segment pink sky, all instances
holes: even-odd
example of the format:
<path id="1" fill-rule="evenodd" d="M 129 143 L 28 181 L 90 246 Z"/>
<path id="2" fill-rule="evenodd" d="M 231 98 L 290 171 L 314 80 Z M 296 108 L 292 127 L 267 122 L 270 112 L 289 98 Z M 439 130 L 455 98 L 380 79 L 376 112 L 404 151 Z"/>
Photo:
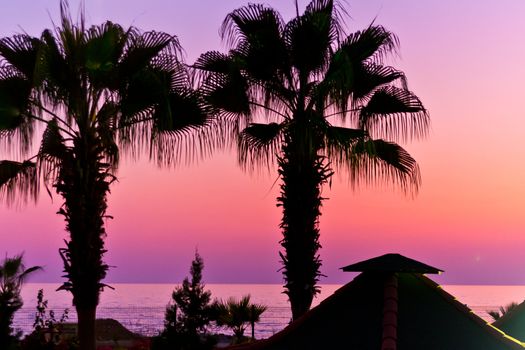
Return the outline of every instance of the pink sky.
<path id="1" fill-rule="evenodd" d="M 347 1 L 349 31 L 361 29 L 373 20 L 396 33 L 401 40 L 401 56 L 392 63 L 406 72 L 410 87 L 421 98 L 431 114 L 432 132 L 427 140 L 404 145 L 420 163 L 424 184 L 414 200 L 389 189 L 365 188 L 353 193 L 344 176 L 336 177 L 331 188 L 325 188 L 323 195 L 330 198 L 324 205 L 321 220 L 321 234 L 324 283 L 343 283 L 351 277 L 338 271 L 338 267 L 388 252 L 397 252 L 446 270 L 438 281 L 451 284 L 525 284 L 525 203 L 525 144 L 521 141 L 525 124 L 522 106 L 525 76 L 525 25 L 523 21 L 525 2 L 513 0 L 486 1 L 426 0 Z M 113 266 L 107 280 L 111 282 L 179 282 L 186 274 L 196 246 L 205 260 L 205 278 L 207 282 L 280 283 L 278 250 L 280 210 L 274 206 L 279 185 L 272 186 L 277 174 L 247 175 L 238 168 L 234 152 L 225 152 L 190 167 L 162 170 L 147 162 L 124 162 L 119 172 L 120 182 L 114 185 L 110 196 L 108 213 L 116 218 L 107 222 L 107 262 Z M 161 1 L 85 0 L 89 22 L 93 24 L 108 19 L 124 24 L 165 31 L 179 36 L 190 63 L 202 52 L 213 49 L 223 50 L 217 31 L 226 13 L 247 2 L 238 0 Z M 46 269 L 34 281 L 58 281 L 62 267 L 57 252 L 65 236 L 63 219 L 55 214 L 62 200 L 57 196 L 51 201 L 44 192 L 37 204 L 16 210 L 1 208 L 0 254 L 25 252 L 28 263 L 44 265 Z M 2 5 L 0 16 L 0 37 L 24 30 L 35 36 L 50 25 L 50 18 L 57 20 L 58 1 L 19 0 Z M 288 17 L 294 13 L 293 0 L 266 1 Z M 77 0 L 70 7 L 77 9 Z"/>

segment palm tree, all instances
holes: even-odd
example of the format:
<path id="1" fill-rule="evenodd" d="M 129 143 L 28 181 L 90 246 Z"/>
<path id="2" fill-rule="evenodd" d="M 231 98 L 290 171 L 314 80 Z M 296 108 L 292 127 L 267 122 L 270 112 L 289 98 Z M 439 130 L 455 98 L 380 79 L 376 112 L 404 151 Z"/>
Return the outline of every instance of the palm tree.
<path id="1" fill-rule="evenodd" d="M 172 153 L 164 153 L 178 145 L 180 138 L 200 126 L 207 124 L 208 114 L 200 108 L 200 98 L 190 87 L 186 69 L 179 60 L 181 48 L 176 37 L 162 32 L 142 32 L 133 27 L 126 29 L 111 22 L 86 28 L 83 14 L 76 23 L 71 19 L 66 0 L 61 1 L 61 25 L 51 30 L 45 30 L 39 38 L 23 34 L 0 39 L 0 133 L 6 144 L 17 150 L 11 154 L 29 158 L 20 161 L 8 160 L 0 162 L 0 193 L 10 204 L 20 198 L 36 197 L 42 182 L 48 191 L 52 188 L 65 200 L 59 212 L 65 219 L 69 238 L 60 252 L 63 262 L 66 281 L 60 288 L 71 292 L 78 317 L 78 333 L 81 349 L 95 349 L 94 333 L 96 310 L 108 267 L 103 261 L 107 197 L 111 184 L 115 181 L 121 147 L 135 155 L 146 150 L 160 162 L 169 162 L 187 149 L 185 143 Z M 30 157 L 35 122 L 45 126 L 38 152 Z"/>
<path id="2" fill-rule="evenodd" d="M 255 339 L 255 324 L 259 322 L 260 320 L 261 315 L 267 310 L 267 307 L 263 305 L 257 304 L 251 304 L 249 308 L 248 317 L 249 322 L 251 326 L 251 334 L 252 340 Z"/>
<path id="3" fill-rule="evenodd" d="M 254 337 L 254 325 L 259 321 L 262 314 L 266 310 L 266 306 L 250 303 L 250 295 L 247 295 L 238 300 L 232 297 L 225 301 L 217 301 L 214 303 L 214 307 L 216 315 L 216 322 L 218 326 L 225 326 L 231 329 L 239 342 L 240 342 L 249 323 L 252 328 L 252 340 Z"/>
<path id="4" fill-rule="evenodd" d="M 20 293 L 22 285 L 28 276 L 42 267 L 36 266 L 25 268 L 23 261 L 23 255 L 21 254 L 10 258 L 6 257 L 0 265 L 0 344 L 9 349 L 13 339 L 11 327 L 14 315 L 23 305 Z"/>
<path id="5" fill-rule="evenodd" d="M 515 302 L 511 302 L 505 306 L 500 306 L 499 309 L 493 310 L 488 310 L 487 313 L 489 315 L 493 318 L 494 321 L 496 321 L 508 313 L 509 313 L 515 309 L 519 304 Z"/>
<path id="6" fill-rule="evenodd" d="M 420 100 L 408 89 L 404 73 L 384 63 L 384 57 L 397 50 L 398 41 L 395 35 L 381 26 L 371 25 L 363 30 L 347 35 L 343 28 L 344 8 L 334 0 L 312 0 L 302 14 L 285 22 L 277 11 L 265 5 L 252 4 L 239 8 L 228 14 L 219 32 L 231 49 L 227 54 L 213 51 L 202 54 L 194 66 L 207 100 L 222 117 L 227 132 L 231 132 L 237 142 L 240 163 L 246 169 L 277 163 L 281 184 L 281 193 L 277 200 L 283 211 L 280 227 L 283 233 L 281 257 L 285 282 L 285 293 L 289 296 L 294 320 L 307 311 L 318 289 L 321 261 L 319 254 L 319 219 L 322 202 L 321 190 L 336 170 L 346 170 L 354 186 L 364 183 L 391 182 L 400 185 L 405 192 L 416 193 L 420 184 L 420 174 L 416 161 L 394 141 L 425 137 L 429 123 L 428 115 Z"/>

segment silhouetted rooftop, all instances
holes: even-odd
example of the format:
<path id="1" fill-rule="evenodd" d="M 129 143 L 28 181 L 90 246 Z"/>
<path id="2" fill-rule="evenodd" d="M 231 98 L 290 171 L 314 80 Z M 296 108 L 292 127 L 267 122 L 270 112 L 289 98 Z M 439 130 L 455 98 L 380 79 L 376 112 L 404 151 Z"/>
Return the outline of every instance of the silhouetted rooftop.
<path id="1" fill-rule="evenodd" d="M 312 350 L 325 349 L 376 350 L 381 348 L 385 323 L 385 291 L 392 286 L 389 281 L 394 277 L 396 284 L 396 344 L 398 350 L 442 350 L 446 349 L 477 350 L 514 350 L 525 349 L 519 342 L 493 327 L 476 315 L 466 306 L 460 302 L 421 272 L 435 273 L 440 270 L 396 254 L 389 255 L 348 266 L 349 269 L 363 268 L 368 271 L 362 273 L 284 329 L 267 339 L 248 344 L 233 346 L 229 350 L 284 350 L 295 349 Z M 397 272 L 376 273 L 378 271 L 393 271 L 395 267 Z M 409 268 L 420 272 L 407 272 Z"/>
<path id="2" fill-rule="evenodd" d="M 507 334 L 525 343 L 525 302 L 523 302 L 514 309 L 506 313 L 493 323 L 493 325 Z"/>
<path id="3" fill-rule="evenodd" d="M 381 256 L 363 261 L 341 268 L 344 272 L 398 272 L 411 273 L 434 274 L 438 274 L 444 271 L 412 259 L 411 259 L 399 254 L 386 254 Z"/>

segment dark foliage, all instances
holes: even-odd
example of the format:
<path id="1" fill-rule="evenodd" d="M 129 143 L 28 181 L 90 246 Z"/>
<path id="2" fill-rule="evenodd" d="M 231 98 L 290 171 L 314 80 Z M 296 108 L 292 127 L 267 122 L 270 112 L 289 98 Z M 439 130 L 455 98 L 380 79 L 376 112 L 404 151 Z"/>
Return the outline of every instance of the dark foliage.
<path id="1" fill-rule="evenodd" d="M 36 266 L 26 269 L 23 262 L 23 255 L 18 255 L 12 258 L 6 257 L 2 262 L 0 266 L 0 342 L 1 348 L 7 350 L 14 349 L 18 344 L 21 332 L 15 331 L 12 327 L 13 318 L 16 312 L 24 305 L 21 296 L 21 291 L 22 285 L 26 278 L 32 273 L 42 268 Z"/>
<path id="2" fill-rule="evenodd" d="M 191 280 L 186 277 L 181 286 L 176 287 L 172 294 L 172 304 L 167 307 L 165 314 L 165 328 L 161 335 L 154 340 L 154 349 L 179 349 L 183 350 L 202 349 L 210 349 L 214 344 L 214 339 L 206 334 L 206 328 L 212 320 L 213 312 L 211 302 L 211 292 L 205 289 L 205 285 L 202 281 L 202 271 L 204 267 L 203 258 L 196 252 L 190 270 Z"/>
<path id="3" fill-rule="evenodd" d="M 58 213 L 64 217 L 69 236 L 60 252 L 63 262 L 66 281 L 61 288 L 73 293 L 73 303 L 77 310 L 80 345 L 82 349 L 95 350 L 94 330 L 96 309 L 108 267 L 104 261 L 107 211 L 107 196 L 116 177 L 121 151 L 127 151 L 133 156 L 145 151 L 161 164 L 177 160 L 191 145 L 189 135 L 196 129 L 208 124 L 208 113 L 204 110 L 201 97 L 190 88 L 189 77 L 184 65 L 179 60 L 181 48 L 176 37 L 162 32 L 142 32 L 133 27 L 126 29 L 110 21 L 91 27 L 86 27 L 82 10 L 78 22 L 72 21 L 67 0 L 61 0 L 61 24 L 50 30 L 45 30 L 39 38 L 24 34 L 0 38 L 0 145 L 7 146 L 20 161 L 0 161 L 0 198 L 10 203 L 36 197 L 42 182 L 50 195 L 53 188 L 63 199 L 63 204 Z M 43 124 L 45 128 L 37 154 L 26 159 L 30 150 L 36 123 Z"/>
<path id="4" fill-rule="evenodd" d="M 215 316 L 214 314 L 214 319 L 217 325 L 229 328 L 234 332 L 236 342 L 241 342 L 244 337 L 244 333 L 249 324 L 251 327 L 251 331 L 252 341 L 254 338 L 255 323 L 260 322 L 260 317 L 265 311 L 267 307 L 263 305 L 255 304 L 250 302 L 250 295 L 246 295 L 240 299 L 230 298 L 225 301 L 215 301 L 213 305 Z"/>
<path id="5" fill-rule="evenodd" d="M 76 348 L 75 339 L 63 339 L 63 324 L 67 321 L 69 314 L 69 309 L 65 309 L 63 313 L 59 319 L 56 319 L 54 310 L 48 310 L 48 301 L 44 299 L 44 294 L 42 289 L 39 289 L 37 296 L 37 303 L 34 323 L 33 326 L 33 332 L 25 337 L 22 342 L 21 349 L 42 350 L 67 350 Z"/>
<path id="6" fill-rule="evenodd" d="M 345 8 L 336 0 L 311 0 L 303 13 L 287 22 L 273 9 L 263 4 L 250 4 L 237 9 L 227 15 L 219 32 L 231 50 L 226 54 L 213 51 L 202 54 L 194 65 L 207 101 L 222 118 L 222 140 L 232 135 L 238 146 L 239 159 L 242 166 L 250 170 L 257 166 L 277 165 L 282 184 L 278 205 L 283 207 L 281 253 L 286 292 L 290 299 L 294 320 L 308 310 L 318 289 L 321 261 L 319 254 L 319 219 L 322 202 L 321 190 L 336 170 L 344 170 L 349 176 L 352 184 L 390 182 L 400 186 L 405 192 L 416 193 L 420 184 L 419 169 L 414 159 L 395 142 L 426 136 L 429 123 L 428 114 L 419 99 L 408 89 L 405 74 L 383 63 L 385 55 L 396 52 L 398 45 L 396 36 L 381 26 L 373 24 L 361 31 L 346 35 L 343 27 Z"/>

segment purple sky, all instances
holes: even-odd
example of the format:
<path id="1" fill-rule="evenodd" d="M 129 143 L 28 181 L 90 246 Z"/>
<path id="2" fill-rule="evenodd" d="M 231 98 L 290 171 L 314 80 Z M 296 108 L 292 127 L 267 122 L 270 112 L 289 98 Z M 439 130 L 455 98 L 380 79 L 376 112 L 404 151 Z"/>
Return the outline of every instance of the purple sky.
<path id="1" fill-rule="evenodd" d="M 525 47 L 525 2 L 516 0 L 484 1 L 463 0 L 387 1 L 346 1 L 346 7 L 351 17 L 347 21 L 348 32 L 363 28 L 374 20 L 397 34 L 401 42 L 401 55 L 391 63 L 406 72 L 411 88 L 423 101 L 430 112 L 433 126 L 430 138 L 405 145 L 422 166 L 423 186 L 418 197 L 412 200 L 390 190 L 362 188 L 356 194 L 349 187 L 344 176 L 336 177 L 331 188 L 322 193 L 327 197 L 321 218 L 323 273 L 327 275 L 324 283 L 339 283 L 349 280 L 348 276 L 338 271 L 338 267 L 388 252 L 399 252 L 447 271 L 438 279 L 445 283 L 525 284 L 525 218 L 523 214 L 525 193 L 525 147 L 522 140 L 525 127 L 523 107 Z M 198 164 L 173 170 L 159 170 L 147 162 L 124 162 L 119 172 L 120 182 L 112 188 L 108 213 L 116 218 L 108 222 L 107 262 L 114 266 L 107 279 L 114 282 L 179 282 L 187 272 L 195 247 L 199 249 L 206 262 L 205 277 L 208 282 L 247 282 L 280 283 L 278 248 L 280 211 L 274 206 L 279 186 L 274 186 L 275 172 L 252 177 L 238 169 L 234 152 L 224 152 Z M 174 1 L 86 0 L 87 20 L 91 25 L 110 19 L 125 26 L 133 25 L 145 30 L 155 29 L 177 35 L 186 51 L 186 60 L 190 63 L 206 50 L 225 50 L 218 37 L 218 29 L 226 14 L 247 2 L 216 0 Z M 43 193 L 38 204 L 16 210 L 0 209 L 2 253 L 26 252 L 28 263 L 44 265 L 47 269 L 34 280 L 58 282 L 62 267 L 57 252 L 65 235 L 62 218 L 55 214 L 62 200 L 55 195 L 53 202 Z M 0 16 L 0 36 L 7 36 L 23 30 L 34 35 L 51 26 L 51 19 L 58 23 L 58 1 L 21 0 L 4 2 Z M 288 18 L 295 13 L 293 0 L 266 1 Z M 79 1 L 71 1 L 71 7 L 76 14 Z M 301 10 L 307 1 L 300 1 Z"/>

